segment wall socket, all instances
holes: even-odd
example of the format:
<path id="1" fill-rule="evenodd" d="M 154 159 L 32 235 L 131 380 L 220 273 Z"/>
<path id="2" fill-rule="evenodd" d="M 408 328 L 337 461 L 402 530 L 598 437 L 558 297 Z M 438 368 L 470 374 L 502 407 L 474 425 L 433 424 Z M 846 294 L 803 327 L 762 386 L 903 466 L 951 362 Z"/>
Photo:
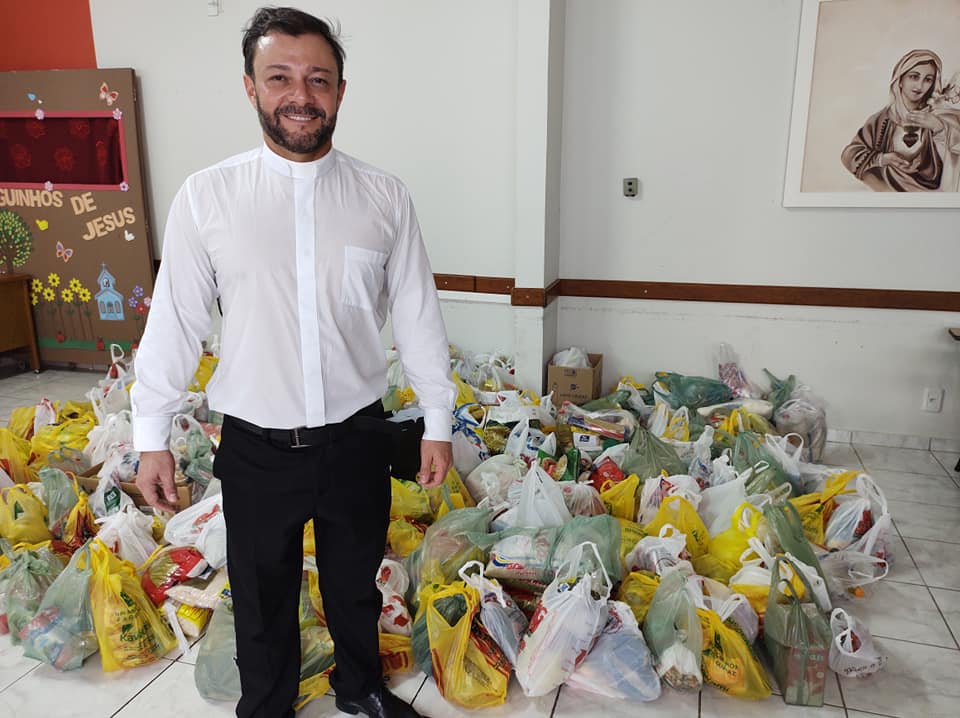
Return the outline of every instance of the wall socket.
<path id="1" fill-rule="evenodd" d="M 944 389 L 940 387 L 925 387 L 923 393 L 921 410 L 927 412 L 938 413 L 942 411 L 942 407 L 944 394 Z"/>
<path id="2" fill-rule="evenodd" d="M 639 184 L 638 178 L 623 178 L 623 197 L 634 197 L 638 196 Z"/>

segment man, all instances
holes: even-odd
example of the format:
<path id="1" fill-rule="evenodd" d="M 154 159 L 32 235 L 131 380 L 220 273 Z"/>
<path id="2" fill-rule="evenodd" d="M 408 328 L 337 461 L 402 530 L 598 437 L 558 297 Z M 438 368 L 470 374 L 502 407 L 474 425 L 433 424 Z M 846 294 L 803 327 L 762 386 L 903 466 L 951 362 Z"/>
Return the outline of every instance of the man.
<path id="1" fill-rule="evenodd" d="M 259 115 L 265 145 L 190 176 L 174 199 L 165 231 L 162 260 L 150 316 L 136 362 L 137 382 L 133 391 L 135 447 L 142 452 L 137 484 L 152 505 L 166 509 L 174 499 L 174 461 L 168 450 L 170 424 L 194 370 L 209 326 L 208 306 L 219 295 L 223 311 L 221 361 L 207 389 L 211 408 L 226 414 L 214 472 L 221 478 L 242 693 L 236 712 L 241 718 L 290 716 L 297 693 L 300 655 L 298 616 L 304 522 L 314 518 L 318 570 L 326 617 L 335 645 L 336 669 L 330 678 L 339 710 L 373 716 L 417 716 L 416 711 L 382 687 L 377 632 L 382 599 L 374 580 L 383 555 L 389 517 L 390 487 L 385 435 L 356 430 L 349 421 L 353 416 L 383 416 L 380 398 L 387 388 L 380 332 L 389 308 L 396 345 L 425 414 L 419 480 L 427 488 L 441 483 L 451 463 L 451 414 L 456 392 L 449 376 L 448 347 L 433 281 L 410 196 L 399 180 L 332 149 L 332 137 L 344 93 L 343 50 L 327 23 L 292 8 L 258 9 L 243 37 L 246 93 Z"/>

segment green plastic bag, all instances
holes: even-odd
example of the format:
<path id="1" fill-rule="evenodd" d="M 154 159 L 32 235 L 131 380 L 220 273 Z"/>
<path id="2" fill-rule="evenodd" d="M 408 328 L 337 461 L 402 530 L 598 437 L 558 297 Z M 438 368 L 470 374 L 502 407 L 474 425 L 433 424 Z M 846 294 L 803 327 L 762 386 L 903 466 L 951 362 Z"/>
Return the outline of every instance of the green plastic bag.
<path id="1" fill-rule="evenodd" d="M 85 659 L 94 654 L 98 649 L 90 601 L 90 579 L 92 572 L 90 562 L 90 546 L 89 542 L 75 552 L 67 566 L 52 583 L 43 598 L 36 614 L 21 631 L 19 637 L 23 644 L 24 656 L 44 662 L 61 671 L 75 670 L 81 667 Z"/>
<path id="2" fill-rule="evenodd" d="M 789 553 L 804 563 L 816 569 L 819 575 L 826 580 L 822 569 L 812 546 L 805 537 L 802 520 L 795 506 L 788 501 L 768 505 L 762 509 L 769 527 L 784 553 Z"/>
<path id="3" fill-rule="evenodd" d="M 679 457 L 675 449 L 645 429 L 640 427 L 632 438 L 621 467 L 622 472 L 627 476 L 635 473 L 642 481 L 660 475 L 662 471 L 666 471 L 668 475 L 677 475 L 686 474 L 688 467 Z"/>
<path id="4" fill-rule="evenodd" d="M 201 642 L 194 673 L 196 687 L 201 697 L 212 700 L 238 700 L 241 695 L 240 676 L 236 661 L 236 638 L 232 600 L 224 599 L 217 606 L 210 621 L 204 640 Z"/>
<path id="5" fill-rule="evenodd" d="M 77 490 L 74 485 L 74 481 L 61 470 L 47 466 L 37 473 L 44 488 L 43 499 L 48 509 L 47 524 L 54 538 L 62 538 L 63 525 L 71 511 L 78 502 Z"/>
<path id="6" fill-rule="evenodd" d="M 774 564 L 764 624 L 764 643 L 772 663 L 775 677 L 786 703 L 792 705 L 823 706 L 828 666 L 829 649 L 832 639 L 831 629 L 822 608 L 816 601 L 814 591 L 800 569 L 786 557 L 778 557 Z M 804 583 L 809 601 L 800 600 L 791 582 L 780 578 L 780 563 L 787 563 Z"/>
<path id="7" fill-rule="evenodd" d="M 793 392 L 796 386 L 796 377 L 792 374 L 785 380 L 779 379 L 765 368 L 763 370 L 771 382 L 771 391 L 766 395 L 766 400 L 772 403 L 774 412 L 783 404 L 790 399 Z"/>
<path id="8" fill-rule="evenodd" d="M 16 553 L 10 566 L 4 571 L 6 596 L 6 615 L 13 645 L 21 644 L 21 632 L 37 612 L 45 594 L 64 567 L 59 558 L 45 546 L 38 549 L 24 549 Z"/>
<path id="9" fill-rule="evenodd" d="M 587 402 L 579 407 L 587 412 L 616 409 L 629 409 L 628 404 L 628 400 L 630 396 L 630 392 L 626 390 L 617 390 L 605 396 Z"/>
<path id="10" fill-rule="evenodd" d="M 783 484 L 790 484 L 792 495 L 796 496 L 804 493 L 784 470 L 775 455 L 765 446 L 764 439 L 754 432 L 744 431 L 737 435 L 733 450 L 733 466 L 739 472 L 754 468 L 753 475 L 746 481 L 745 490 L 748 495 L 771 492 Z"/>
<path id="11" fill-rule="evenodd" d="M 643 625 L 643 633 L 648 645 L 657 658 L 657 671 L 666 683 L 676 689 L 687 691 L 698 691 L 702 688 L 701 656 L 703 645 L 702 628 L 691 596 L 686 587 L 687 577 L 680 571 L 672 571 L 662 577 L 652 600 Z"/>
<path id="12" fill-rule="evenodd" d="M 655 383 L 653 390 L 675 410 L 682 406 L 686 406 L 692 409 L 723 403 L 734 399 L 731 389 L 721 381 L 697 376 L 686 376 L 671 372 L 657 372 L 656 377 L 657 381 L 667 388 L 666 392 L 660 391 Z"/>
<path id="13" fill-rule="evenodd" d="M 621 527 L 617 519 L 607 514 L 595 516 L 576 516 L 562 527 L 552 548 L 550 561 L 551 573 L 543 582 L 550 583 L 572 548 L 587 541 L 596 544 L 599 555 L 611 581 L 615 584 L 621 580 L 622 568 L 620 559 Z"/>

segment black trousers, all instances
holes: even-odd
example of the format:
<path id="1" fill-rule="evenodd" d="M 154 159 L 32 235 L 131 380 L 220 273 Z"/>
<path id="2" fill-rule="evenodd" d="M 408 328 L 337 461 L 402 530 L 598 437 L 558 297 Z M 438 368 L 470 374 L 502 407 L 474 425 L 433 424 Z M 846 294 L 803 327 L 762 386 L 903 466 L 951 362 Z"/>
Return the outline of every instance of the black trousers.
<path id="1" fill-rule="evenodd" d="M 381 684 L 381 667 L 378 650 L 378 623 L 383 599 L 375 581 L 384 553 L 390 506 L 389 457 L 381 435 L 354 430 L 326 445 L 288 449 L 251 433 L 226 416 L 213 472 L 221 481 L 227 534 L 228 570 L 233 601 L 242 696 L 236 709 L 239 718 L 276 718 L 295 715 L 292 706 L 298 694 L 300 664 L 299 603 L 303 559 L 302 542 L 304 522 L 314 518 L 317 568 L 326 618 L 335 646 L 336 667 L 330 679 L 335 694 L 350 699 L 366 696 Z"/>

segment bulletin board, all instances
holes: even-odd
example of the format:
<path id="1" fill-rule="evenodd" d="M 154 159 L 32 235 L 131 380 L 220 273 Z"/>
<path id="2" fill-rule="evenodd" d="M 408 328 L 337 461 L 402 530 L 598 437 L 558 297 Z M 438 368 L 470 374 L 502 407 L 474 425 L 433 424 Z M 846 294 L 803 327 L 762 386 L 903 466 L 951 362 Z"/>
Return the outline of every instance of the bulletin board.
<path id="1" fill-rule="evenodd" d="M 153 252 L 147 217 L 140 147 L 134 70 L 127 69 L 0 72 L 0 261 L 9 271 L 32 275 L 30 292 L 42 361 L 108 364 L 110 344 L 118 344 L 128 351 L 137 346 L 144 328 L 153 290 Z"/>

